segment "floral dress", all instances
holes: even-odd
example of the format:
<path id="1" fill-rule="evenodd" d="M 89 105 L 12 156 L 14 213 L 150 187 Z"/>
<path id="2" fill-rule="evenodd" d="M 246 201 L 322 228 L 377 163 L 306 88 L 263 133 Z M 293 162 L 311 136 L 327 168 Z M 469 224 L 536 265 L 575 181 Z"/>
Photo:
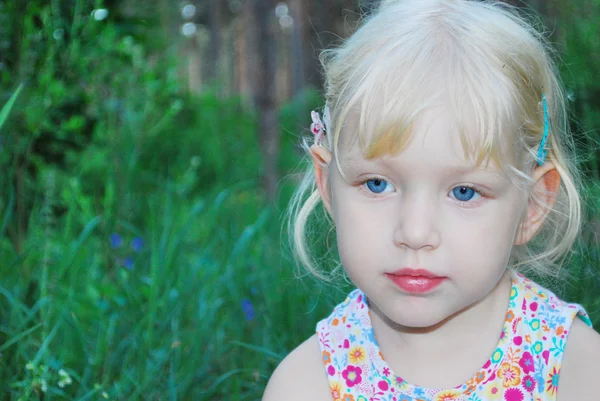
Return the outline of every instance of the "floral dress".
<path id="1" fill-rule="evenodd" d="M 566 338 L 574 319 L 578 316 L 591 327 L 591 321 L 581 305 L 564 303 L 551 292 L 517 273 L 513 273 L 509 307 L 498 345 L 489 359 L 469 381 L 454 388 L 442 389 L 423 388 L 410 384 L 394 374 L 381 355 L 372 328 L 366 296 L 358 289 L 351 292 L 346 300 L 335 308 L 331 315 L 317 324 L 317 335 L 333 401 L 436 401 L 449 400 L 482 401 L 502 400 L 509 401 L 548 401 L 555 400 Z"/>

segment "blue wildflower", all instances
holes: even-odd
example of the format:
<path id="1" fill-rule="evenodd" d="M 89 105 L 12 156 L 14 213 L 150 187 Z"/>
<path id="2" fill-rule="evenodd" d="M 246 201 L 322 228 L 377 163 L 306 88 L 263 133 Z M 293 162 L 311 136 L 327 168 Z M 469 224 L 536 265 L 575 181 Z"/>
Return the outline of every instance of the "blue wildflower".
<path id="1" fill-rule="evenodd" d="M 133 258 L 130 255 L 122 260 L 122 265 L 128 270 L 133 270 L 134 262 Z"/>
<path id="2" fill-rule="evenodd" d="M 133 239 L 131 243 L 131 247 L 135 252 L 140 253 L 142 250 L 144 246 L 144 240 L 142 239 L 143 238 L 137 237 Z"/>
<path id="3" fill-rule="evenodd" d="M 120 235 L 116 233 L 114 233 L 110 235 L 110 244 L 113 249 L 119 248 L 122 244 L 122 239 Z"/>
<path id="4" fill-rule="evenodd" d="M 245 319 L 248 321 L 252 321 L 254 318 L 255 314 L 253 305 L 251 301 L 247 299 L 243 299 L 241 303 L 242 305 L 242 309 L 244 313 Z"/>

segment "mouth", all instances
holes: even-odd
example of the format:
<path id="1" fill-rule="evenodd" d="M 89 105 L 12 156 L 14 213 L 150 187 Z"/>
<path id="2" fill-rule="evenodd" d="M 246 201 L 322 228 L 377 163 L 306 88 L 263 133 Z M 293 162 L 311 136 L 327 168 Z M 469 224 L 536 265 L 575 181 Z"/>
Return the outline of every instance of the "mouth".
<path id="1" fill-rule="evenodd" d="M 425 294 L 431 292 L 441 285 L 448 277 L 437 275 L 425 269 L 420 269 L 404 268 L 395 272 L 384 274 L 405 293 L 414 294 Z"/>

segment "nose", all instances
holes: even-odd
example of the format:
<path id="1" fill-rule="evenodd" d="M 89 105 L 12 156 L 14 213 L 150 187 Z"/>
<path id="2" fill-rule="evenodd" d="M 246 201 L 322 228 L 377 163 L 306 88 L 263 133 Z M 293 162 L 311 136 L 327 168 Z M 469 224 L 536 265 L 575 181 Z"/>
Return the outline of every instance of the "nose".
<path id="1" fill-rule="evenodd" d="M 440 207 L 433 200 L 428 200 L 425 196 L 416 194 L 412 196 L 407 196 L 400 202 L 398 207 L 400 211 L 394 232 L 394 244 L 398 247 L 407 247 L 414 250 L 425 248 L 435 249 L 440 245 L 439 218 Z"/>

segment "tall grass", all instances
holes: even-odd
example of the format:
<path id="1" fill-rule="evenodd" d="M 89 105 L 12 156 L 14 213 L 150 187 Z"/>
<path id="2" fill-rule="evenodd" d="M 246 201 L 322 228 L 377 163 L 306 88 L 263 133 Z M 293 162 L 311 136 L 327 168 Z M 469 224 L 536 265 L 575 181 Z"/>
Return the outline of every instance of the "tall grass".
<path id="1" fill-rule="evenodd" d="M 229 116 L 221 111 L 225 104 L 210 95 L 195 105 L 202 107 L 198 124 L 203 127 L 204 145 L 223 134 L 230 136 L 208 144 L 211 152 L 218 151 L 224 159 L 243 150 L 251 160 L 241 165 L 227 164 L 207 178 L 201 164 L 212 166 L 205 149 L 195 150 L 202 156 L 189 156 L 188 162 L 174 161 L 171 169 L 153 168 L 150 175 L 152 140 L 138 141 L 117 140 L 121 128 L 108 125 L 109 135 L 115 135 L 103 151 L 106 162 L 101 171 L 83 164 L 81 170 L 66 172 L 48 165 L 39 173 L 40 198 L 33 203 L 26 236 L 19 252 L 8 237 L 0 238 L 0 259 L 4 268 L 0 285 L 0 354 L 0 392 L 2 399 L 37 400 L 65 399 L 188 400 L 259 400 L 270 372 L 288 351 L 314 331 L 314 323 L 329 309 L 313 295 L 321 290 L 315 282 L 294 280 L 294 267 L 282 244 L 280 220 L 293 181 L 284 181 L 280 205 L 267 205 L 260 187 L 258 149 L 251 143 L 254 137 L 254 119 L 245 117 L 243 110 Z M 16 208 L 9 202 L 2 202 L 2 222 L 11 221 Z M 195 140 L 197 125 L 179 135 L 188 145 Z M 245 131 L 250 142 L 244 144 L 229 139 L 234 128 L 238 134 Z M 291 145 L 285 144 L 290 152 L 284 159 L 296 158 Z M 5 199 L 15 198 L 12 190 Z"/>

